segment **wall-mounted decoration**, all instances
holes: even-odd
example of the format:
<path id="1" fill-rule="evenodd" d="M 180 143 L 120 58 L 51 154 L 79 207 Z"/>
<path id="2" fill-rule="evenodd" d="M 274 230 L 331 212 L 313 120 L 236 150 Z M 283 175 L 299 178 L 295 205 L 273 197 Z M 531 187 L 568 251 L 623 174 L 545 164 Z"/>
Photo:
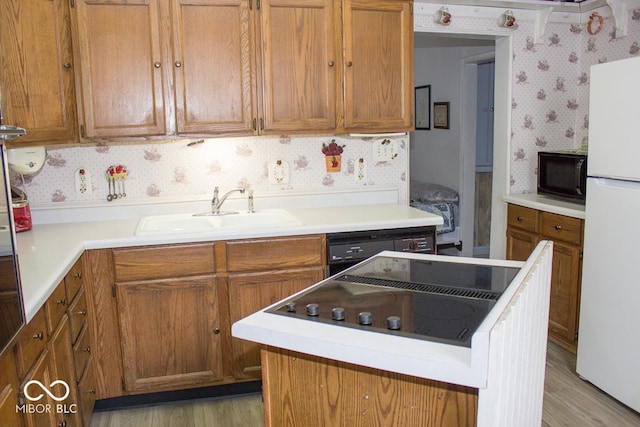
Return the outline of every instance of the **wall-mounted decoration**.
<path id="1" fill-rule="evenodd" d="M 498 22 L 501 27 L 513 28 L 517 19 L 515 17 L 512 10 L 506 10 L 501 16 L 500 14 L 499 22 Z"/>
<path id="2" fill-rule="evenodd" d="M 431 103 L 431 94 L 430 85 L 423 86 L 415 87 L 415 100 L 416 130 L 431 130 L 431 123 L 430 119 L 431 115 L 431 111 L 430 107 Z"/>
<path id="3" fill-rule="evenodd" d="M 434 111 L 434 129 L 449 129 L 449 102 L 434 102 L 433 113 Z"/>
<path id="4" fill-rule="evenodd" d="M 341 168 L 341 154 L 343 153 L 343 149 L 346 145 L 339 145 L 333 140 L 328 144 L 323 143 L 322 152 L 325 156 L 326 164 L 326 172 L 340 172 Z"/>
<path id="5" fill-rule="evenodd" d="M 594 35 L 598 34 L 602 29 L 604 20 L 603 21 L 603 17 L 597 12 L 593 12 L 590 16 L 587 26 L 587 30 L 589 34 Z"/>
<path id="6" fill-rule="evenodd" d="M 449 13 L 447 7 L 443 6 L 435 13 L 434 18 L 434 22 L 443 25 L 448 25 L 451 23 L 452 17 L 451 13 Z"/>

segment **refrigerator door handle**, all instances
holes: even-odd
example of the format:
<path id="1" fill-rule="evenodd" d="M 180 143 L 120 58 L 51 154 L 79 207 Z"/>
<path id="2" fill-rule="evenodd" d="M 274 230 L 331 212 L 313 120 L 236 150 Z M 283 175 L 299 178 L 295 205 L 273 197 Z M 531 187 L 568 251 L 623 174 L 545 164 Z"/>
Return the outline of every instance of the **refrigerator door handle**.
<path id="1" fill-rule="evenodd" d="M 598 186 L 621 190 L 630 191 L 636 191 L 640 192 L 640 186 L 638 181 L 629 181 L 617 179 L 598 177 L 591 177 Z"/>

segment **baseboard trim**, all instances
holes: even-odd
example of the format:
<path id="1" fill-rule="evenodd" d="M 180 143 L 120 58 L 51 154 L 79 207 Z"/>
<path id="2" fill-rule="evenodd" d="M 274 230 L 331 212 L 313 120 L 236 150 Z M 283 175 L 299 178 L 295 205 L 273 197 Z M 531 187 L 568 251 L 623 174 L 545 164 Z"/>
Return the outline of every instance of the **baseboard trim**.
<path id="1" fill-rule="evenodd" d="M 147 406 L 164 403 L 190 400 L 235 397 L 242 395 L 256 394 L 262 392 L 262 381 L 252 381 L 246 382 L 199 388 L 152 393 L 126 396 L 97 400 L 94 408 L 94 412 L 102 412 L 126 408 Z"/>

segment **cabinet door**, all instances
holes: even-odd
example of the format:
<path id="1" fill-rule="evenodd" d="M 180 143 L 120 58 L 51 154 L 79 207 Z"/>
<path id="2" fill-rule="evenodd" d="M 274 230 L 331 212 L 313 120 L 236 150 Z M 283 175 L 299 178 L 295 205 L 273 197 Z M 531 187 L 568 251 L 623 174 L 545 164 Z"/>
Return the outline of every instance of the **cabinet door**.
<path id="1" fill-rule="evenodd" d="M 511 260 L 525 261 L 534 249 L 538 241 L 538 236 L 535 234 L 519 230 L 512 227 L 507 228 L 506 249 L 506 259 Z"/>
<path id="2" fill-rule="evenodd" d="M 222 367 L 219 301 L 213 276 L 200 276 L 187 278 L 121 283 L 116 283 L 116 290 L 121 336 L 125 384 L 126 391 L 152 391 L 164 388 L 183 388 L 209 384 L 222 378 Z"/>
<path id="3" fill-rule="evenodd" d="M 413 129 L 414 92 L 413 87 L 413 23 L 412 2 L 400 1 L 345 0 L 343 8 L 344 40 L 344 86 L 345 90 L 344 125 L 345 129 L 380 130 L 393 130 L 404 131 Z"/>
<path id="4" fill-rule="evenodd" d="M 3 0 L 0 5 L 0 94 L 3 123 L 24 127 L 27 131 L 27 135 L 12 143 L 15 147 L 30 143 L 45 142 L 49 144 L 56 142 L 68 143 L 77 140 L 77 129 L 71 35 L 68 4 L 67 0 Z"/>
<path id="5" fill-rule="evenodd" d="M 578 310 L 578 300 L 580 277 L 580 247 L 563 243 L 558 241 L 554 241 L 549 320 L 550 336 L 560 339 L 565 348 L 571 349 L 575 354 Z"/>
<path id="6" fill-rule="evenodd" d="M 29 373 L 20 386 L 19 403 L 23 409 L 25 427 L 59 426 L 59 424 L 56 418 L 55 406 L 56 402 L 51 398 L 49 394 L 43 392 L 38 384 L 33 383 L 29 384 L 30 381 L 35 380 L 46 386 L 51 384 L 56 378 L 52 370 L 48 351 L 46 349 L 36 361 Z M 62 385 L 58 384 L 49 391 L 54 395 L 59 396 L 63 395 L 65 391 Z M 44 395 L 40 398 L 37 398 L 40 394 Z M 50 408 L 50 410 L 44 410 L 44 408 Z"/>
<path id="7" fill-rule="evenodd" d="M 55 403 L 62 406 L 56 406 L 56 417 L 58 421 L 58 425 L 65 425 L 66 427 L 77 426 L 82 426 L 82 421 L 77 393 L 77 379 L 75 372 L 74 358 L 71 340 L 71 336 L 68 317 L 65 316 L 57 329 L 51 337 L 49 344 L 49 352 L 51 360 L 52 368 L 55 380 L 63 380 L 69 387 L 69 395 L 65 400 Z"/>
<path id="8" fill-rule="evenodd" d="M 79 104 L 83 106 L 80 111 L 85 137 L 110 137 L 164 135 L 165 131 L 163 80 L 163 63 L 159 25 L 159 1 L 141 0 L 134 2 L 126 2 L 115 0 L 77 0 L 75 4 L 77 35 L 75 41 L 78 45 L 80 71 Z"/>
<path id="9" fill-rule="evenodd" d="M 302 269 L 276 272 L 271 272 L 244 274 L 229 275 L 229 300 L 231 324 L 309 286 L 323 279 L 324 267 Z M 259 379 L 261 375 L 260 364 L 260 349 L 258 344 L 233 337 L 232 344 L 234 367 L 234 377 L 239 378 L 254 378 Z"/>
<path id="10" fill-rule="evenodd" d="M 264 0 L 261 5 L 260 16 L 261 41 L 257 50 L 262 52 L 262 116 L 259 120 L 260 130 L 279 132 L 288 131 L 330 130 L 335 128 L 336 120 L 336 79 L 339 59 L 335 48 L 333 0 Z"/>
<path id="11" fill-rule="evenodd" d="M 251 133 L 255 92 L 252 80 L 253 58 L 251 50 L 251 32 L 249 8 L 249 2 L 241 0 L 174 0 L 172 4 L 173 40 L 173 64 L 175 87 L 175 108 L 177 133 Z"/>
<path id="12" fill-rule="evenodd" d="M 16 373 L 15 359 L 12 351 L 8 349 L 4 354 L 0 355 L 0 419 L 9 426 L 22 426 L 19 411 L 15 410 L 18 403 L 18 381 Z"/>

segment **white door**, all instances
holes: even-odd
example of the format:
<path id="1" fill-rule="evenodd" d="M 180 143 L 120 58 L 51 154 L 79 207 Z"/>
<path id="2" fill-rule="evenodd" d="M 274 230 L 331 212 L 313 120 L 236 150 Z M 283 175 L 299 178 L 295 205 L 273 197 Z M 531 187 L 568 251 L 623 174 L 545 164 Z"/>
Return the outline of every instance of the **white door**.
<path id="1" fill-rule="evenodd" d="M 587 185 L 584 252 L 577 361 L 577 373 L 581 376 L 628 406 L 640 412 L 640 340 L 637 333 L 637 327 L 640 323 L 640 259 L 638 255 L 638 245 L 640 241 L 640 228 L 637 223 L 640 210 L 640 183 L 604 179 L 589 178 Z"/>

